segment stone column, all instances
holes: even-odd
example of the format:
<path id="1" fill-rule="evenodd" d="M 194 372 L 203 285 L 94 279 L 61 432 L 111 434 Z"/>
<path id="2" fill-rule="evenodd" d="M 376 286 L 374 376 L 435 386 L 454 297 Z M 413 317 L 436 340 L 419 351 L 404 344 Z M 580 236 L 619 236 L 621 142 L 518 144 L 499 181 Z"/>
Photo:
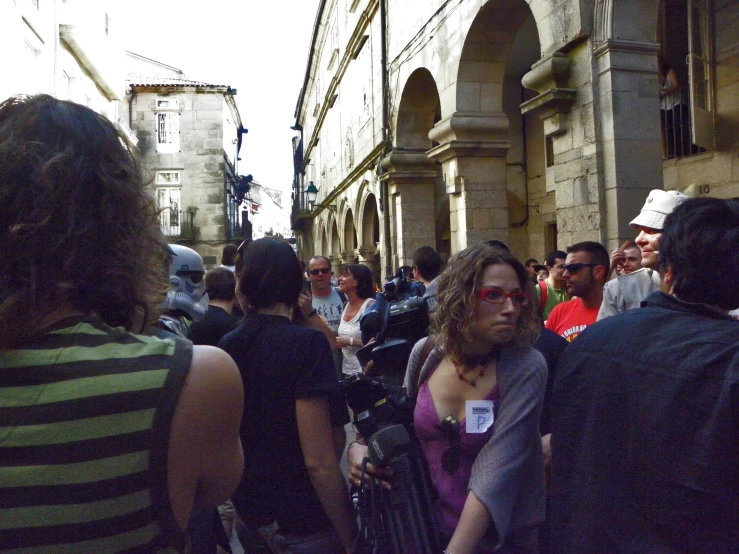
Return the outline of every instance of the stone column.
<path id="1" fill-rule="evenodd" d="M 507 139 L 508 119 L 504 113 L 464 113 L 458 112 L 436 124 L 429 134 L 429 139 L 440 144 L 427 152 L 428 156 L 442 162 L 444 178 L 450 199 L 451 253 L 456 253 L 471 245 L 497 239 L 507 243 L 509 239 L 507 189 L 506 154 L 511 142 Z"/>
<path id="2" fill-rule="evenodd" d="M 379 267 L 376 267 L 375 256 L 379 253 L 375 245 L 368 247 L 361 247 L 355 251 L 358 255 L 358 261 L 368 267 L 372 272 L 374 282 L 382 282 L 379 273 Z"/>
<path id="3" fill-rule="evenodd" d="M 330 256 L 331 263 L 331 267 L 334 277 L 338 278 L 340 274 L 340 270 L 344 262 L 340 256 L 336 255 L 337 256 Z"/>
<path id="4" fill-rule="evenodd" d="M 388 182 L 388 192 L 390 204 L 392 257 L 393 261 L 393 272 L 403 265 L 411 265 L 413 255 L 416 249 L 425 245 L 436 245 L 434 192 L 437 173 L 433 161 L 428 158 L 424 150 L 418 149 L 395 149 L 383 159 L 383 167 L 387 170 L 382 178 Z"/>
<path id="5" fill-rule="evenodd" d="M 629 227 L 629 223 L 637 214 L 651 189 L 663 189 L 663 179 L 659 99 L 658 95 L 657 56 L 659 45 L 647 42 L 608 40 L 594 52 L 598 77 L 598 91 L 602 116 L 600 131 L 601 137 L 605 195 L 605 239 L 607 248 L 611 249 L 627 238 L 633 238 L 634 232 Z"/>
<path id="6" fill-rule="evenodd" d="M 351 264 L 356 263 L 356 253 L 353 251 L 349 251 L 345 252 L 340 253 L 340 259 L 342 260 L 342 264 Z"/>
<path id="7" fill-rule="evenodd" d="M 355 251 L 358 255 L 358 261 L 366 266 L 374 272 L 379 269 L 375 265 L 375 257 L 378 253 L 375 245 L 370 247 L 361 247 Z"/>

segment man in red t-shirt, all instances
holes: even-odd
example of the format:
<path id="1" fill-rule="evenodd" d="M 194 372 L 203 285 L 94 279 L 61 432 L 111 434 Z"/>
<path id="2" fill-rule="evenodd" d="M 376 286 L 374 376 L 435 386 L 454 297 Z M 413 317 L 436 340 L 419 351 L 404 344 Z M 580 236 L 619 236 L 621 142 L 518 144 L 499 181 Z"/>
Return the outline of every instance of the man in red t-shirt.
<path id="1" fill-rule="evenodd" d="M 565 281 L 568 294 L 576 298 L 557 305 L 551 312 L 546 322 L 546 327 L 571 342 L 588 326 L 595 323 L 603 299 L 603 290 L 610 268 L 610 259 L 607 250 L 600 243 L 588 241 L 573 245 L 567 249 L 567 256 L 562 277 Z"/>

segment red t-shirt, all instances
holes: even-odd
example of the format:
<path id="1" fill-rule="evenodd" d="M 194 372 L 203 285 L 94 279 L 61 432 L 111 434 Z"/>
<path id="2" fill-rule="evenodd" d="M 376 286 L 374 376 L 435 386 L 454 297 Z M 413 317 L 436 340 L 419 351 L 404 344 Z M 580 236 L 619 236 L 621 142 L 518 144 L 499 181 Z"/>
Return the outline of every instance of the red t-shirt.
<path id="1" fill-rule="evenodd" d="M 576 298 L 569 301 L 561 303 L 555 306 L 551 312 L 545 324 L 547 328 L 558 334 L 570 342 L 589 326 L 596 322 L 597 317 L 600 307 L 588 309 L 583 306 L 581 299 Z"/>

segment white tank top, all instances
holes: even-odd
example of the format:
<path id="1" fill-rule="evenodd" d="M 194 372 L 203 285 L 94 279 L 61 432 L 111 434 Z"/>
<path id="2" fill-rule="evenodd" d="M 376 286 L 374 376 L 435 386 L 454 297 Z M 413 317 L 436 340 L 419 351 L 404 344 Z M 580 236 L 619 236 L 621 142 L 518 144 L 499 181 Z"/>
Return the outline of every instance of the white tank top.
<path id="1" fill-rule="evenodd" d="M 338 336 L 354 337 L 355 341 L 361 341 L 360 320 L 369 303 L 374 298 L 367 298 L 364 302 L 354 317 L 348 321 L 344 321 L 343 312 L 338 329 Z M 362 372 L 361 366 L 356 356 L 356 352 L 360 349 L 358 346 L 347 346 L 342 348 L 343 359 L 342 366 L 342 373 L 349 375 L 357 374 Z M 344 308 L 344 312 L 347 310 L 349 303 Z"/>

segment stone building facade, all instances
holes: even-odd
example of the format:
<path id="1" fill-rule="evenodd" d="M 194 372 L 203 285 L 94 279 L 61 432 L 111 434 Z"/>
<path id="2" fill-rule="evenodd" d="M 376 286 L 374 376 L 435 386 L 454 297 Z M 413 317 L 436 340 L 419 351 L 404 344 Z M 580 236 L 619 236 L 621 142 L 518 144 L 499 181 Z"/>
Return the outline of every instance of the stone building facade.
<path id="1" fill-rule="evenodd" d="M 237 173 L 238 155 L 244 130 L 235 98 L 236 90 L 224 85 L 217 85 L 186 79 L 181 70 L 129 52 L 127 56 L 128 90 L 122 109 L 138 139 L 142 164 L 150 177 L 159 209 L 163 232 L 174 242 L 189 246 L 201 254 L 207 269 L 218 266 L 222 249 L 227 242 L 240 242 L 244 237 L 244 222 L 246 216 L 242 209 L 246 189 Z"/>
<path id="2" fill-rule="evenodd" d="M 292 222 L 302 260 L 316 254 L 329 255 L 336 264 L 358 261 L 371 266 L 379 278 L 408 263 L 417 247 L 429 244 L 446 256 L 484 240 L 501 239 L 521 258 L 537 257 L 582 240 L 599 240 L 610 249 L 635 235 L 628 225 L 652 188 L 678 189 L 693 195 L 739 198 L 739 2 L 721 0 L 322 0 L 319 5 L 303 86 L 297 103 Z M 681 90 L 666 104 L 659 92 L 658 55 L 666 59 Z M 319 190 L 317 204 L 309 205 L 305 191 L 311 184 Z"/>

